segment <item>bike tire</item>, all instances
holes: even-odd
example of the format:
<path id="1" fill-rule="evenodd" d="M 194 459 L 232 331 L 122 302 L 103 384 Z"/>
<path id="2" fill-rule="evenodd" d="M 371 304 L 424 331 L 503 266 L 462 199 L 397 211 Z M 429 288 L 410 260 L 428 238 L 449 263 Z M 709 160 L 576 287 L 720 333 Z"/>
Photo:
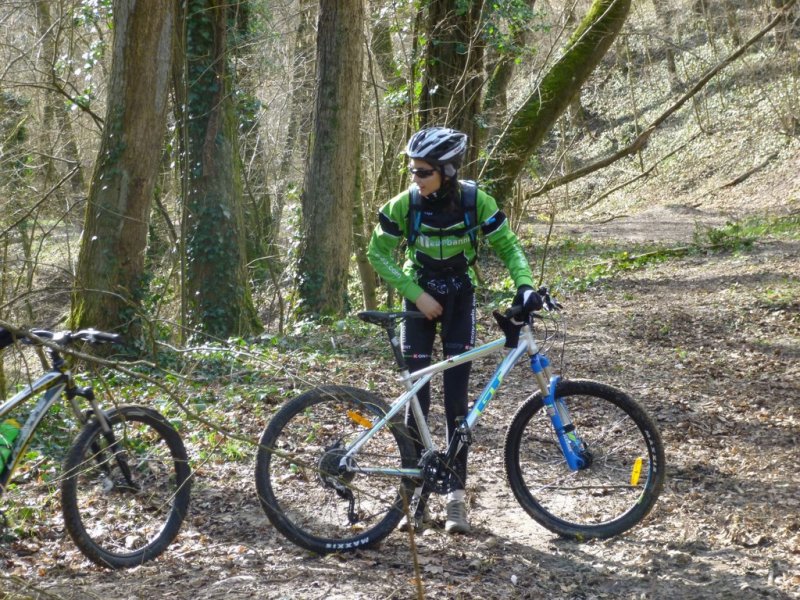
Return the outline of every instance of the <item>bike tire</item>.
<path id="1" fill-rule="evenodd" d="M 354 550 L 375 545 L 396 528 L 403 515 L 404 495 L 408 496 L 413 483 L 406 477 L 351 472 L 341 473 L 338 469 L 343 447 L 365 432 L 389 410 L 387 404 L 368 391 L 347 386 L 327 386 L 313 389 L 289 401 L 273 416 L 260 439 L 255 468 L 255 482 L 261 506 L 274 527 L 293 543 L 319 554 Z M 412 468 L 416 463 L 413 446 L 403 423 L 397 415 L 361 448 L 356 458 L 357 467 Z"/>
<path id="2" fill-rule="evenodd" d="M 159 556 L 175 539 L 187 514 L 190 498 L 191 472 L 186 451 L 180 435 L 159 412 L 145 407 L 129 405 L 110 410 L 106 415 L 114 436 L 110 442 L 96 418 L 92 419 L 77 436 L 65 459 L 62 486 L 62 510 L 66 529 L 77 546 L 89 559 L 99 565 L 116 569 L 138 566 Z M 132 489 L 123 472 L 126 464 L 136 489 Z"/>
<path id="3" fill-rule="evenodd" d="M 621 534 L 639 523 L 652 509 L 663 487 L 665 475 L 665 453 L 658 428 L 642 407 L 625 393 L 610 386 L 589 380 L 562 380 L 557 384 L 555 397 L 565 402 L 580 439 L 586 443 L 592 455 L 592 463 L 586 468 L 575 471 L 569 469 L 539 392 L 532 395 L 517 411 L 506 433 L 505 446 L 505 464 L 509 484 L 517 500 L 528 514 L 542 526 L 561 536 L 581 541 L 596 538 L 606 538 Z"/>

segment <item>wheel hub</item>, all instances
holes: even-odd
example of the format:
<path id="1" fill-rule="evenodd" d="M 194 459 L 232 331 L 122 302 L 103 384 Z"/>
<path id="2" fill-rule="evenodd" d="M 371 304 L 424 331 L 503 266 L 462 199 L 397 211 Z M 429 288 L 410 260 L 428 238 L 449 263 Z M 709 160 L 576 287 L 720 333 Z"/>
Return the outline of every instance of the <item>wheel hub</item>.
<path id="1" fill-rule="evenodd" d="M 334 489 L 341 494 L 347 490 L 347 486 L 354 478 L 356 474 L 352 471 L 347 471 L 341 467 L 341 461 L 346 454 L 345 448 L 343 447 L 341 439 L 334 444 L 326 448 L 318 464 L 318 475 L 324 487 Z"/>

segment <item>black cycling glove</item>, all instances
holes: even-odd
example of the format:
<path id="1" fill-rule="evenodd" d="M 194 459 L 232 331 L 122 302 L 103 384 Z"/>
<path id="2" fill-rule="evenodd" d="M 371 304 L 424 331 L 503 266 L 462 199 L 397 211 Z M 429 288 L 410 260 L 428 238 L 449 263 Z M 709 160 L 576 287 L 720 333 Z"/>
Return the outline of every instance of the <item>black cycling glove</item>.
<path id="1" fill-rule="evenodd" d="M 543 306 L 543 299 L 531 286 L 523 285 L 519 287 L 512 303 L 512 308 L 517 307 L 522 308 L 525 313 L 541 310 Z"/>

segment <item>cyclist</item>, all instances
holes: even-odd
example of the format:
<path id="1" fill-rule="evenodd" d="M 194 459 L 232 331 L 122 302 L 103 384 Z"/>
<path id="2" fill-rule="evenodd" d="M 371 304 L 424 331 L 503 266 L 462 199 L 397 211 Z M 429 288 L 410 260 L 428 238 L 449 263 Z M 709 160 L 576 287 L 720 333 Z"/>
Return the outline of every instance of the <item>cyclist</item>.
<path id="1" fill-rule="evenodd" d="M 368 250 L 368 259 L 381 277 L 404 297 L 404 310 L 421 312 L 428 318 L 405 320 L 401 334 L 402 352 L 411 373 L 431 364 L 435 334 L 439 324 L 443 353 L 446 358 L 462 353 L 475 345 L 474 263 L 478 254 L 474 236 L 480 232 L 504 263 L 518 289 L 513 303 L 534 311 L 541 308 L 541 299 L 532 288 L 532 274 L 522 247 L 493 198 L 470 182 L 460 181 L 457 176 L 467 148 L 467 135 L 449 128 L 431 127 L 419 131 L 410 138 L 405 151 L 413 185 L 381 207 Z M 453 439 L 458 418 L 467 414 L 470 362 L 444 371 L 444 400 L 448 441 Z M 445 528 L 448 533 L 465 533 L 471 530 L 466 516 L 465 493 L 468 448 L 464 446 L 458 454 L 447 500 L 447 518 Z M 421 528 L 428 515 L 418 487 L 412 500 L 415 527 Z M 416 394 L 426 418 L 430 405 L 430 390 L 427 384 Z M 398 266 L 392 257 L 393 252 L 404 238 L 407 243 L 403 267 Z M 407 409 L 405 417 L 419 453 L 421 446 L 413 417 Z"/>

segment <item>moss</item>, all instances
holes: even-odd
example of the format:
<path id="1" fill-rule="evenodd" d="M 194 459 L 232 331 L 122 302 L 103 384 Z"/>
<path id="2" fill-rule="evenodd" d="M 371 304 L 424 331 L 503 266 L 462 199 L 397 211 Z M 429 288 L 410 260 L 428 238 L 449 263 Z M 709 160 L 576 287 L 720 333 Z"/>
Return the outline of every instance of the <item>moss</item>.
<path id="1" fill-rule="evenodd" d="M 242 336 L 260 332 L 261 328 L 251 297 L 246 267 L 246 247 L 243 208 L 243 186 L 237 146 L 237 116 L 230 71 L 228 44 L 229 29 L 234 26 L 235 8 L 213 0 L 191 0 L 187 25 L 187 56 L 188 80 L 187 101 L 189 145 L 187 163 L 191 165 L 188 186 L 186 257 L 188 266 L 187 291 L 189 322 L 200 331 L 217 337 Z"/>

